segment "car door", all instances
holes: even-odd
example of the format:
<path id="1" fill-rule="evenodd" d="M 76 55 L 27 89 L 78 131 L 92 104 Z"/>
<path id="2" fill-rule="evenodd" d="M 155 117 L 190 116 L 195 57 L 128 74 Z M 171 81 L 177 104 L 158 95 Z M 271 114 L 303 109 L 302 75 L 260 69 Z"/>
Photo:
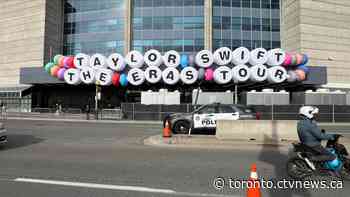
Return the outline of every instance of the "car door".
<path id="1" fill-rule="evenodd" d="M 195 128 L 215 128 L 216 126 L 216 117 L 218 113 L 218 107 L 215 105 L 207 105 L 202 108 L 194 113 L 193 116 L 194 129 Z"/>
<path id="2" fill-rule="evenodd" d="M 228 120 L 238 120 L 240 116 L 239 112 L 234 106 L 230 105 L 220 105 L 219 108 L 219 115 L 218 113 L 216 117 L 217 119 Z"/>

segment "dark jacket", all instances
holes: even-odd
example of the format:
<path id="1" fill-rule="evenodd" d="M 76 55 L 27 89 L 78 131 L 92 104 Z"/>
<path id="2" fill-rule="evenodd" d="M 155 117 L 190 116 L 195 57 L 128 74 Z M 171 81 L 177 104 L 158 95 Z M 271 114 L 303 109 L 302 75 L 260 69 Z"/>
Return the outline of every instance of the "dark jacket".
<path id="1" fill-rule="evenodd" d="M 297 125 L 297 129 L 299 138 L 301 142 L 302 143 L 308 146 L 317 146 L 321 145 L 321 141 L 324 140 L 330 140 L 334 139 L 333 135 L 332 134 L 328 134 L 322 133 L 322 132 L 318 126 L 317 127 L 316 121 L 309 119 L 305 117 L 302 117 L 299 121 Z"/>

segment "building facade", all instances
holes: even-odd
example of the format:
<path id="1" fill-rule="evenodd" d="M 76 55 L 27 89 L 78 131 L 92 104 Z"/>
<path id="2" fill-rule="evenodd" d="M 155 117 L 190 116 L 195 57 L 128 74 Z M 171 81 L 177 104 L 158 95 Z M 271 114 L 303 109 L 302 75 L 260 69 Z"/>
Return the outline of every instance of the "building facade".
<path id="1" fill-rule="evenodd" d="M 22 83 L 33 85 L 33 102 L 40 106 L 47 106 L 53 104 L 57 98 L 63 99 L 72 95 L 88 95 L 89 99 L 94 96 L 94 87 L 79 88 L 67 87 L 58 81 L 51 78 L 41 70 L 43 65 L 51 60 L 55 54 L 73 55 L 81 52 L 89 54 L 100 53 L 107 55 L 115 52 L 125 54 L 132 49 L 144 52 L 150 49 L 156 49 L 162 52 L 174 50 L 184 54 L 191 54 L 204 49 L 214 50 L 223 46 L 233 48 L 244 46 L 250 49 L 261 47 L 268 49 L 281 47 L 291 51 L 308 53 L 311 58 L 311 65 L 328 67 L 328 82 L 327 87 L 342 88 L 350 88 L 350 80 L 347 76 L 350 70 L 346 57 L 350 50 L 348 26 L 350 19 L 349 3 L 345 0 L 334 2 L 326 0 L 172 0 L 19 0 L 5 0 L 0 3 L 3 9 L 0 10 L 0 40 L 2 56 L 0 60 L 0 87 L 17 86 Z M 55 98 L 51 101 L 47 101 L 46 97 Z M 109 100 L 113 100 L 115 95 L 111 95 Z M 111 94 L 106 87 L 106 94 Z M 55 91 L 50 91 L 54 87 Z"/>

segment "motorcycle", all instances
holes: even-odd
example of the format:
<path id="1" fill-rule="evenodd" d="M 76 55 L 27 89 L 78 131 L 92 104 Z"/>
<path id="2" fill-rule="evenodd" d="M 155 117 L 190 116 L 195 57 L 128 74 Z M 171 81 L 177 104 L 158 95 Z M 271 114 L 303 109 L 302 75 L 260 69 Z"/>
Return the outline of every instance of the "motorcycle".
<path id="1" fill-rule="evenodd" d="M 302 180 L 310 178 L 314 176 L 328 176 L 335 177 L 339 178 L 343 180 L 350 180 L 350 159 L 346 157 L 348 153 L 344 145 L 339 143 L 339 139 L 344 136 L 336 134 L 334 140 L 328 140 L 326 147 L 326 149 L 337 157 L 332 161 L 317 161 L 313 159 L 317 154 L 311 149 L 307 146 L 300 143 L 293 143 L 293 149 L 292 156 L 288 159 L 287 164 L 287 174 L 292 178 L 298 180 Z"/>

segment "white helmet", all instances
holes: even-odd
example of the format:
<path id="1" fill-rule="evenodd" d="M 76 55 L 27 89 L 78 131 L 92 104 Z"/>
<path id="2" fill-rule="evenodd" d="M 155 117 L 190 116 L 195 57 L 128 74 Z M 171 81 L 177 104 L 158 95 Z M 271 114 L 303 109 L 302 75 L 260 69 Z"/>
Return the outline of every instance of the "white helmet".
<path id="1" fill-rule="evenodd" d="M 299 109 L 299 114 L 302 115 L 303 115 L 310 119 L 314 118 L 314 115 L 319 113 L 319 109 L 317 107 L 309 106 L 304 106 Z"/>

